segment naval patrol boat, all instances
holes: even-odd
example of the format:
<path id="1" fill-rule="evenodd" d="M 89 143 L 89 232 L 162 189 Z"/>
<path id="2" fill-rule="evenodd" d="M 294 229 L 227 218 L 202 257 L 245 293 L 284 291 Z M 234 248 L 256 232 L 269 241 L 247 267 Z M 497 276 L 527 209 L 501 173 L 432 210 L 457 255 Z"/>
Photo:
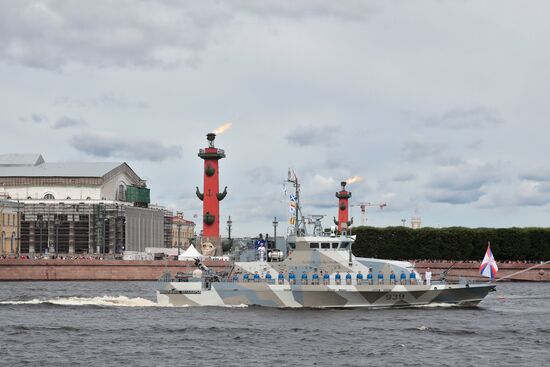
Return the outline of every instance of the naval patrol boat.
<path id="1" fill-rule="evenodd" d="M 426 282 L 409 262 L 356 257 L 352 253 L 355 236 L 333 231 L 324 234 L 319 216 L 316 219 L 312 234 L 307 233 L 304 219 L 301 213 L 298 179 L 290 179 L 296 190 L 296 223 L 290 230 L 286 238 L 287 254 L 281 261 L 275 261 L 279 256 L 254 259 L 250 261 L 235 261 L 230 271 L 221 275 L 206 267 L 199 258 L 194 259 L 198 268 L 192 276 L 181 276 L 173 278 L 170 273 L 165 273 L 158 283 L 157 300 L 160 305 L 181 306 L 259 306 L 284 308 L 380 308 L 446 304 L 471 307 L 478 305 L 489 292 L 495 290 L 495 285 L 488 283 L 473 283 L 466 281 L 451 283 L 444 280 L 436 282 Z M 400 274 L 406 274 L 406 279 L 402 282 Z M 251 252 L 259 252 L 252 248 Z"/>

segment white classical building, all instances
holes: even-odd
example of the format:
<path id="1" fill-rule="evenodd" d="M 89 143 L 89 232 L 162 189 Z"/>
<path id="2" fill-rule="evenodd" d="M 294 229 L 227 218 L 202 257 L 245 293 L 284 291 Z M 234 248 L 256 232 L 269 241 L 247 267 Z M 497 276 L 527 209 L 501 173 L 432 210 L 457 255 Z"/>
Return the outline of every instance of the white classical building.
<path id="1" fill-rule="evenodd" d="M 110 200 L 125 201 L 126 190 L 128 186 L 144 187 L 145 183 L 125 162 L 61 162 L 47 163 L 40 154 L 9 154 L 0 156 L 0 193 L 4 197 L 14 200 Z"/>
<path id="2" fill-rule="evenodd" d="M 125 162 L 46 162 L 40 154 L 0 154 L 0 197 L 21 204 L 20 227 L 20 244 L 19 253 L 45 253 L 68 254 L 81 253 L 116 254 L 126 251 L 145 251 L 145 247 L 162 247 L 164 243 L 166 210 L 161 207 L 150 207 L 149 190 L 143 180 Z"/>

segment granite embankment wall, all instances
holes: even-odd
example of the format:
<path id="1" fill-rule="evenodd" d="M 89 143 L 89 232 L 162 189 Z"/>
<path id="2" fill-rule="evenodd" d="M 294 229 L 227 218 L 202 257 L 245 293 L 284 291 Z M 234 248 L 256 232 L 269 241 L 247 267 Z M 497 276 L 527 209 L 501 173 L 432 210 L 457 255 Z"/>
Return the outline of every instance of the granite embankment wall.
<path id="1" fill-rule="evenodd" d="M 149 281 L 159 279 L 165 270 L 169 270 L 173 274 L 179 271 L 190 272 L 195 269 L 193 261 L 133 261 L 111 260 L 46 260 L 9 259 L 0 261 L 0 281 L 18 281 L 22 280 L 31 281 L 107 280 L 120 281 Z M 479 270 L 479 263 L 471 262 L 456 262 L 448 274 L 448 279 L 452 280 L 461 277 L 480 279 Z M 514 276 L 509 280 L 524 281 L 550 281 L 550 264 L 547 264 Z M 418 271 L 423 274 L 429 267 L 434 279 L 438 279 L 440 273 L 449 268 L 454 263 L 445 261 L 439 262 L 415 262 Z M 531 267 L 536 264 L 516 263 L 500 263 L 497 279 Z M 229 271 L 232 263 L 225 261 L 208 261 L 204 263 L 214 270 L 220 272 Z"/>
<path id="2" fill-rule="evenodd" d="M 192 272 L 195 268 L 193 261 L 134 261 L 112 260 L 71 260 L 67 259 L 49 260 L 9 259 L 0 261 L 0 281 L 57 281 L 90 280 L 137 281 L 149 281 L 159 279 L 165 270 L 169 270 L 173 274 L 179 271 Z M 230 271 L 231 263 L 227 261 L 208 261 L 204 264 L 216 271 Z"/>
<path id="3" fill-rule="evenodd" d="M 424 262 L 415 262 L 416 269 L 422 274 L 429 268 L 433 275 L 434 279 L 438 280 L 442 272 L 450 268 L 447 279 L 451 280 L 455 280 L 461 277 L 473 279 L 487 279 L 480 276 L 479 270 L 480 262 L 457 262 L 443 261 L 439 262 L 429 261 Z M 525 272 L 514 275 L 507 279 L 515 281 L 550 281 L 550 264 L 545 264 Z M 499 270 L 497 274 L 497 279 L 501 278 L 532 267 L 538 264 L 533 263 L 512 262 L 510 263 L 497 263 Z"/>

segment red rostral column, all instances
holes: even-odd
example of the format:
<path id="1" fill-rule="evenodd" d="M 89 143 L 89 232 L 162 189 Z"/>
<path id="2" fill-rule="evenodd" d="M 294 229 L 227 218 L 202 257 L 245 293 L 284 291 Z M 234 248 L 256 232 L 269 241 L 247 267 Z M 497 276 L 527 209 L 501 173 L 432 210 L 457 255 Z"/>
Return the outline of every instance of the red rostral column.
<path id="1" fill-rule="evenodd" d="M 216 134 L 210 133 L 206 135 L 209 142 L 208 147 L 199 151 L 198 156 L 204 160 L 204 191 L 202 194 L 197 186 L 196 193 L 199 199 L 203 201 L 203 242 L 211 242 L 216 248 L 216 255 L 222 255 L 221 241 L 220 237 L 219 202 L 223 200 L 227 194 L 227 186 L 221 194 L 219 191 L 219 185 L 218 160 L 225 158 L 225 154 L 224 150 L 216 148 L 214 145 Z"/>
<path id="2" fill-rule="evenodd" d="M 345 189 L 346 181 L 341 181 L 342 191 L 336 192 L 336 196 L 339 200 L 338 221 L 334 217 L 334 222 L 338 227 L 339 232 L 347 231 L 349 227 L 353 224 L 353 217 L 349 222 L 348 219 L 349 215 L 348 214 L 348 201 L 352 194 Z"/>

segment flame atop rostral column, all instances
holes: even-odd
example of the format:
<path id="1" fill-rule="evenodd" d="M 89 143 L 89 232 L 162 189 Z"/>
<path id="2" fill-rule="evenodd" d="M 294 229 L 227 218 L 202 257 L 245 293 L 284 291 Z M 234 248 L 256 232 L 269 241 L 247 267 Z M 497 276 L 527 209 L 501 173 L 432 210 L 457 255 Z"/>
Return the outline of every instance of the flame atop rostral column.
<path id="1" fill-rule="evenodd" d="M 213 132 L 213 133 L 218 135 L 222 134 L 226 131 L 231 128 L 233 124 L 231 122 L 227 122 L 216 128 Z"/>
<path id="2" fill-rule="evenodd" d="M 362 177 L 356 175 L 354 176 L 349 178 L 345 180 L 347 184 L 351 184 L 362 181 Z"/>

